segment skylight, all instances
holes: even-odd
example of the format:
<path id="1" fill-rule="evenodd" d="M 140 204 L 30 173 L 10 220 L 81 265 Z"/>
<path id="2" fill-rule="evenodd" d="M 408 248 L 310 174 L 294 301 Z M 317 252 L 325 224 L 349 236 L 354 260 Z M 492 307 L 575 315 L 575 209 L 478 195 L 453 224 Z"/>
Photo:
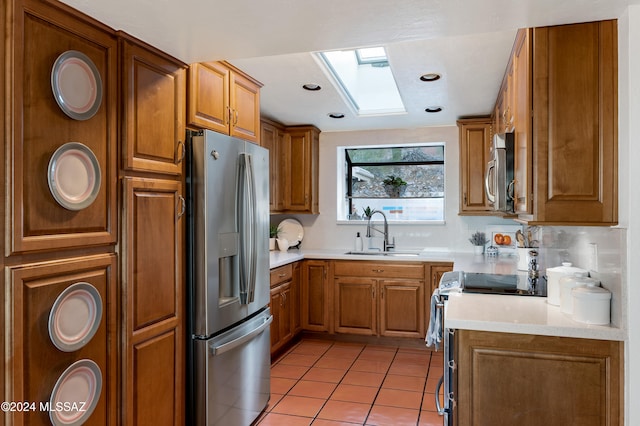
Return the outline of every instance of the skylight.
<path id="1" fill-rule="evenodd" d="M 359 116 L 395 114 L 406 112 L 395 81 L 384 47 L 371 47 L 359 49 L 321 52 L 319 55 L 323 62 L 334 79 L 336 84 L 341 90 L 345 98 Z"/>

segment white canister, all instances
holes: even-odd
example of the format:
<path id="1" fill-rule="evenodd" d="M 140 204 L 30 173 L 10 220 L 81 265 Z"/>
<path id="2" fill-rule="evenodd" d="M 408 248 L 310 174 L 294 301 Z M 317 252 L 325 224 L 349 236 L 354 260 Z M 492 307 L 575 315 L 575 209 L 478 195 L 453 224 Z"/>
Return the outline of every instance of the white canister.
<path id="1" fill-rule="evenodd" d="M 560 291 L 560 307 L 562 312 L 568 314 L 572 314 L 573 310 L 573 304 L 572 289 L 578 286 L 591 286 L 595 287 L 600 285 L 599 281 L 591 278 L 587 277 L 587 273 L 577 272 L 572 275 L 561 277 L 559 281 Z"/>
<path id="2" fill-rule="evenodd" d="M 560 304 L 560 294 L 559 279 L 565 276 L 570 276 L 577 272 L 580 273 L 589 273 L 586 270 L 572 266 L 571 262 L 563 262 L 561 266 L 554 267 L 546 269 L 547 281 L 547 302 L 552 305 L 559 306 Z"/>
<path id="3" fill-rule="evenodd" d="M 572 289 L 573 305 L 573 311 L 572 318 L 576 321 L 589 324 L 598 325 L 606 325 L 610 323 L 610 316 L 611 294 L 609 291 L 601 287 L 585 286 L 580 286 Z"/>

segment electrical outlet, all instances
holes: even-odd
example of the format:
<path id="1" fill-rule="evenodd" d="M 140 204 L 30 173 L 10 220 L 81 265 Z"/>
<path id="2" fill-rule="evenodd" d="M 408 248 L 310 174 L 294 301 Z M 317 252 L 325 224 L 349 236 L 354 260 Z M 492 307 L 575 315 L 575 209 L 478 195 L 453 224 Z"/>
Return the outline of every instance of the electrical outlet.
<path id="1" fill-rule="evenodd" d="M 588 270 L 597 272 L 598 270 L 598 248 L 597 243 L 589 243 L 589 248 L 588 246 L 589 253 L 588 266 Z"/>

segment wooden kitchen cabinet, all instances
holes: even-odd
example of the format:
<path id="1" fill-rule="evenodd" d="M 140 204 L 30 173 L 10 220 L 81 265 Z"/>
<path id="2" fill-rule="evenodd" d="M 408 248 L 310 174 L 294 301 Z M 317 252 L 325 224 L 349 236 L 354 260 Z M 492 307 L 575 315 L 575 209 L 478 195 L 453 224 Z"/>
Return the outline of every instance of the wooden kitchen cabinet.
<path id="1" fill-rule="evenodd" d="M 426 320 L 424 313 L 424 305 L 425 265 L 420 263 L 378 262 L 362 261 L 334 261 L 334 326 L 335 332 L 343 333 L 386 336 L 391 337 L 424 337 Z"/>
<path id="2" fill-rule="evenodd" d="M 269 150 L 269 191 L 270 189 L 269 200 L 270 212 L 277 213 L 283 211 L 283 189 L 281 185 L 282 176 L 280 171 L 285 162 L 281 156 L 283 149 L 285 131 L 283 127 L 277 123 L 264 119 L 261 122 L 261 133 L 260 142 L 261 146 Z"/>
<path id="3" fill-rule="evenodd" d="M 325 332 L 332 332 L 332 326 L 330 320 L 330 309 L 332 305 L 332 293 L 329 284 L 329 261 L 319 260 L 304 260 L 301 271 L 302 278 L 301 283 L 301 304 L 302 330 Z"/>
<path id="4" fill-rule="evenodd" d="M 453 271 L 453 263 L 445 262 L 440 263 L 436 262 L 427 264 L 427 274 L 426 274 L 429 284 L 428 289 L 428 293 L 426 295 L 428 301 L 436 288 L 438 288 L 441 277 L 446 272 Z"/>
<path id="5" fill-rule="evenodd" d="M 193 127 L 213 130 L 222 133 L 256 143 L 260 143 L 260 89 L 262 84 L 226 62 L 191 63 L 188 74 L 188 124 Z"/>
<path id="6" fill-rule="evenodd" d="M 184 424 L 184 383 L 185 335 L 184 300 L 185 294 L 184 254 L 185 250 L 184 235 L 182 185 L 181 181 L 136 177 L 123 177 L 123 226 L 122 245 L 125 249 L 122 256 L 122 281 L 120 291 L 122 302 L 122 423 L 127 425 L 144 424 Z"/>
<path id="7" fill-rule="evenodd" d="M 623 342 L 464 330 L 455 330 L 455 341 L 457 385 L 454 395 L 456 402 L 455 415 L 459 426 L 504 424 L 561 426 L 570 425 L 618 425 L 623 423 Z"/>
<path id="8" fill-rule="evenodd" d="M 6 256 L 46 251 L 57 257 L 62 250 L 111 245 L 116 244 L 118 227 L 117 216 L 117 126 L 118 70 L 117 41 L 113 30 L 67 7 L 59 7 L 36 0 L 3 2 L 4 55 L 3 59 L 4 145 L 3 165 L 4 177 L 3 204 Z M 66 113 L 59 105 L 52 90 L 52 73 L 58 57 L 72 50 L 85 54 L 95 67 L 102 83 L 102 95 L 94 115 L 82 120 L 72 118 L 76 111 L 68 108 Z M 102 179 L 70 182 L 60 178 L 66 174 L 83 175 L 85 168 L 68 170 L 69 165 L 85 164 L 85 159 L 99 170 Z M 75 202 L 84 197 L 84 187 L 90 192 L 94 181 L 98 186 L 96 197 L 88 206 Z M 95 164 L 83 150 L 72 149 L 68 142 L 80 142 L 94 155 Z M 63 163 L 63 174 L 55 173 Z M 57 188 L 57 199 L 51 188 Z M 78 59 L 68 58 L 66 64 Z"/>
<path id="9" fill-rule="evenodd" d="M 617 20 L 567 25 L 533 29 L 533 113 L 532 134 L 533 156 L 533 184 L 532 215 L 520 215 L 520 219 L 529 223 L 587 225 L 614 225 L 618 222 L 617 199 L 617 175 Z"/>
<path id="10" fill-rule="evenodd" d="M 459 129 L 460 181 L 460 190 L 459 215 L 491 215 L 496 214 L 485 193 L 485 175 L 490 157 L 492 130 L 492 123 L 490 117 L 462 119 L 457 121 Z"/>
<path id="11" fill-rule="evenodd" d="M 185 153 L 186 64 L 179 61 L 121 32 L 119 36 L 122 59 L 122 123 L 123 169 L 130 171 L 145 171 L 177 175 L 181 175 Z"/>
<path id="12" fill-rule="evenodd" d="M 271 351 L 272 355 L 280 349 L 286 346 L 295 336 L 300 330 L 300 298 L 299 283 L 300 269 L 299 262 L 282 266 L 271 270 L 270 274 L 271 292 L 270 307 L 273 317 L 273 321 L 270 329 L 271 337 Z"/>
<path id="13" fill-rule="evenodd" d="M 605 21 L 526 29 L 518 31 L 503 83 L 511 88 L 512 94 L 508 96 L 513 112 L 515 139 L 515 160 L 514 207 L 519 221 L 530 224 L 565 225 L 614 225 L 618 222 L 617 199 L 617 21 Z M 495 107 L 494 120 L 498 128 L 504 127 L 504 90 L 502 90 Z"/>
<path id="14" fill-rule="evenodd" d="M 286 128 L 281 152 L 278 157 L 282 162 L 280 166 L 279 188 L 282 192 L 283 202 L 282 213 L 300 213 L 319 214 L 319 130 L 313 126 L 295 126 Z"/>

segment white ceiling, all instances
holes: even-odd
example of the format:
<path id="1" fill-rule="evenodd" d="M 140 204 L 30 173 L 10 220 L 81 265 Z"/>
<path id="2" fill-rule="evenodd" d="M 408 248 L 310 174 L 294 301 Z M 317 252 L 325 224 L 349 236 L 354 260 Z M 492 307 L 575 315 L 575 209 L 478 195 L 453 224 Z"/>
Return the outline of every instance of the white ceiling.
<path id="1" fill-rule="evenodd" d="M 323 131 L 336 131 L 390 128 L 411 128 L 438 125 L 452 125 L 459 116 L 489 114 L 493 106 L 517 28 L 619 18 L 629 4 L 639 0 L 271 0 L 61 0 L 116 29 L 125 31 L 188 63 L 225 59 L 265 84 L 261 92 L 261 114 L 288 125 L 314 124 Z M 358 118 L 349 109 L 310 52 L 384 44 L 408 113 L 394 116 Z M 421 83 L 417 77 L 428 72 L 439 72 L 443 77 L 435 83 Z M 300 88 L 305 83 L 321 84 L 322 91 L 308 92 Z M 437 105 L 444 109 L 439 114 L 426 114 L 424 108 Z M 328 112 L 343 112 L 346 117 L 339 120 L 328 118 Z"/>

